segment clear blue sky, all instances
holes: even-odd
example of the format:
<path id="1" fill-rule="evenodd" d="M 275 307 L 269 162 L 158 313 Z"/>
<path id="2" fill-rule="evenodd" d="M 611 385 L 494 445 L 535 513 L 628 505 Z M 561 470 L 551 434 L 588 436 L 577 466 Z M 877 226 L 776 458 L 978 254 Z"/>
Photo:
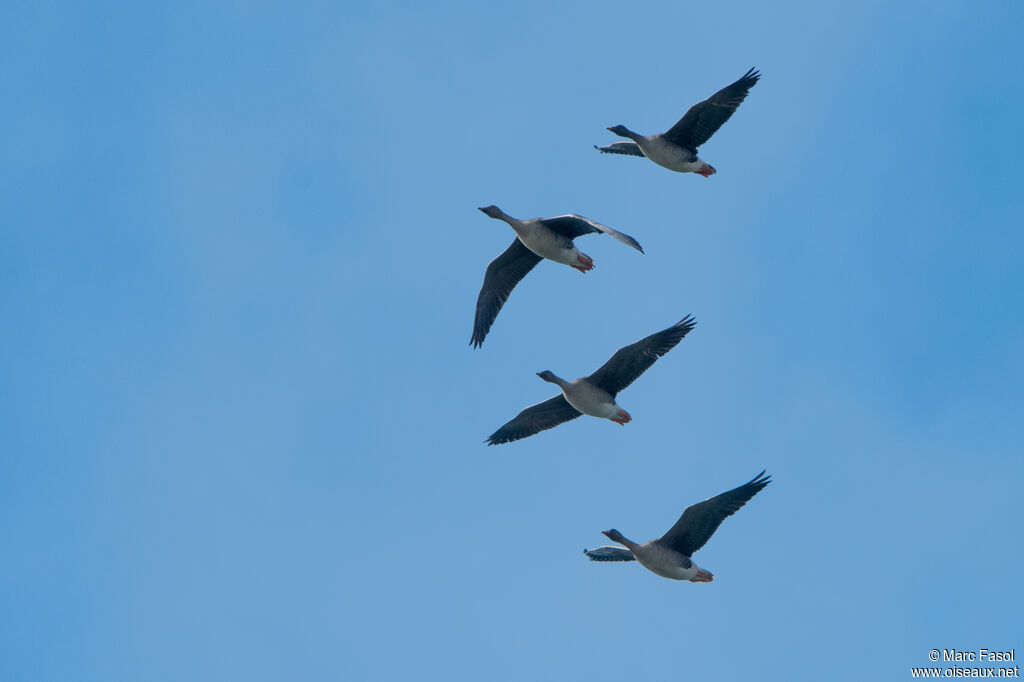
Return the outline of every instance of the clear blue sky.
<path id="1" fill-rule="evenodd" d="M 902 680 L 936 648 L 1024 649 L 1022 630 L 1024 263 L 1021 6 L 1018 2 L 718 3 L 527 2 L 470 8 L 459 3 L 84 3 L 11 1 L 0 8 L 0 386 L 0 680 L 620 680 L 627 676 L 708 680 Z M 554 394 L 535 371 L 584 376 L 623 346 L 693 313 L 698 328 L 620 397 L 632 424 L 582 419 L 515 444 L 486 448 L 481 441 L 521 408 Z M 512 231 L 476 210 L 492 202 L 518 218 L 577 212 L 637 237 L 646 256 L 599 235 L 578 242 L 599 266 L 588 275 L 545 262 L 515 290 L 481 350 L 469 348 L 474 304 L 486 264 L 511 242 Z M 660 536 L 687 505 L 743 483 L 765 467 L 776 481 L 724 525 L 695 559 L 717 576 L 712 584 L 673 583 L 631 564 L 593 565 L 580 554 L 612 526 L 638 541 Z M 672 173 L 642 159 L 598 155 L 614 123 L 653 133 L 754 65 L 764 74 L 745 104 L 701 152 L 720 171 L 710 179 Z"/>

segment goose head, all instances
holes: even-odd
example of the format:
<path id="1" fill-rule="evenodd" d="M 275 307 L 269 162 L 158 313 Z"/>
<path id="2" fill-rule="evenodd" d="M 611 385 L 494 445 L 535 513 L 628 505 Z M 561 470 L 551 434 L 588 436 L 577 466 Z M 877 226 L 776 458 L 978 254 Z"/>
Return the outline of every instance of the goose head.
<path id="1" fill-rule="evenodd" d="M 619 136 L 623 137 L 632 138 L 635 134 L 622 125 L 617 125 L 606 129 Z"/>
<path id="2" fill-rule="evenodd" d="M 602 531 L 603 534 L 613 541 L 620 544 L 626 545 L 628 541 L 624 537 L 618 530 L 614 529 L 609 529 L 611 530 Z"/>
<path id="3" fill-rule="evenodd" d="M 560 378 L 558 377 L 552 372 L 548 370 L 546 370 L 537 373 L 537 376 L 546 381 L 551 383 L 560 384 L 561 382 Z"/>
<path id="4" fill-rule="evenodd" d="M 499 219 L 504 215 L 503 211 L 493 204 L 489 206 L 479 208 L 480 211 L 492 218 Z"/>

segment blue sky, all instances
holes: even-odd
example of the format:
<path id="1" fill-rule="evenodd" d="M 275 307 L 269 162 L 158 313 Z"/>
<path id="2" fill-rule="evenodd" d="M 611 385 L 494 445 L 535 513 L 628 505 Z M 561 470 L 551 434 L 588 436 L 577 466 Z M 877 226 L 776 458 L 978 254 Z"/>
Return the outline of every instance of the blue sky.
<path id="1" fill-rule="evenodd" d="M 189 2 L 162 7 L 10 1 L 0 11 L 0 313 L 4 322 L 0 383 L 0 678 L 14 680 L 620 679 L 625 675 L 727 680 L 906 679 L 932 648 L 1021 649 L 1021 527 L 1024 223 L 1019 32 L 1024 12 L 1016 2 L 651 4 L 518 2 L 514 6 Z M 626 427 L 584 418 L 515 444 L 486 448 L 481 441 L 520 409 L 554 393 L 534 372 L 585 376 L 621 347 L 693 313 L 697 329 L 619 398 L 635 419 Z M 480 351 L 467 346 L 484 266 L 511 242 L 512 231 L 476 210 L 491 203 L 520 218 L 578 212 L 638 238 L 645 256 L 600 235 L 578 240 L 599 267 L 588 275 L 544 262 L 513 293 Z M 580 554 L 612 526 L 638 541 L 660 536 L 688 505 L 743 483 L 765 468 L 775 481 L 723 526 L 695 560 L 717 576 L 712 584 L 673 583 L 631 564 L 593 565 Z M 648 134 L 669 128 L 688 107 L 754 67 L 764 76 L 735 116 L 700 152 L 720 172 L 709 179 L 672 173 L 644 160 L 596 154 L 616 123 Z"/>

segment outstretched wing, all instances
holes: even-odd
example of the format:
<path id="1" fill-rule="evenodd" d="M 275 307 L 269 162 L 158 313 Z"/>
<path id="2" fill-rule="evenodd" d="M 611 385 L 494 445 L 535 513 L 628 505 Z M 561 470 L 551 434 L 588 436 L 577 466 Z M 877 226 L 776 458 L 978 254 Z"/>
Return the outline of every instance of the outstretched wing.
<path id="1" fill-rule="evenodd" d="M 622 141 L 603 146 L 594 145 L 594 148 L 601 152 L 607 153 L 638 156 L 641 157 L 645 156 L 638 145 L 632 141 Z"/>
<path id="2" fill-rule="evenodd" d="M 651 335 L 635 343 L 620 349 L 600 368 L 588 377 L 589 381 L 603 389 L 613 396 L 627 387 L 652 365 L 657 359 L 670 351 L 693 329 L 696 324 L 692 316 L 688 316 L 678 323 L 669 328 Z"/>
<path id="3" fill-rule="evenodd" d="M 643 253 L 641 245 L 632 237 L 577 214 L 567 214 L 550 218 L 541 219 L 541 223 L 554 231 L 571 239 L 590 233 L 605 233 Z"/>
<path id="4" fill-rule="evenodd" d="M 747 502 L 770 482 L 770 476 L 765 476 L 765 471 L 761 471 L 755 478 L 743 485 L 694 505 L 687 508 L 673 527 L 656 542 L 673 549 L 688 557 L 705 545 L 723 521 L 744 506 Z"/>
<path id="5" fill-rule="evenodd" d="M 486 441 L 488 445 L 493 445 L 511 442 L 528 437 L 540 432 L 581 416 L 581 413 L 573 408 L 561 394 L 550 399 L 526 408 L 515 417 L 495 431 Z"/>
<path id="6" fill-rule="evenodd" d="M 517 237 L 509 247 L 489 264 L 486 270 L 485 277 L 476 306 L 473 335 L 470 343 L 475 347 L 480 347 L 499 312 L 513 289 L 526 274 L 542 260 L 540 256 L 529 250 Z"/>
<path id="7" fill-rule="evenodd" d="M 703 144 L 727 121 L 746 97 L 750 89 L 759 81 L 760 75 L 753 67 L 741 78 L 717 92 L 707 99 L 695 105 L 670 129 L 664 135 L 669 141 L 695 152 Z"/>
<path id="8" fill-rule="evenodd" d="M 616 562 L 633 561 L 636 559 L 629 550 L 621 547 L 607 546 L 602 546 L 591 550 L 584 549 L 583 552 L 591 561 L 608 562 Z"/>

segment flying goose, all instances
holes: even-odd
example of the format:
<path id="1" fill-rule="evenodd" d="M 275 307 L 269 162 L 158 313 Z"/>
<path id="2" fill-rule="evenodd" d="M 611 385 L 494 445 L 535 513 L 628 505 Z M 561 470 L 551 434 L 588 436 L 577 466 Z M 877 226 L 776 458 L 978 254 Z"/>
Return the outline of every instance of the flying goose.
<path id="1" fill-rule="evenodd" d="M 619 136 L 630 138 L 631 142 L 619 142 L 595 148 L 602 152 L 646 157 L 659 165 L 677 172 L 694 172 L 705 177 L 715 173 L 716 169 L 699 158 L 696 151 L 731 117 L 760 77 L 759 72 L 752 68 L 742 77 L 705 100 L 691 107 L 677 123 L 665 133 L 645 136 L 632 132 L 621 124 L 607 129 Z"/>
<path id="2" fill-rule="evenodd" d="M 526 408 L 492 434 L 487 440 L 488 445 L 502 444 L 522 439 L 576 418 L 582 414 L 609 419 L 621 425 L 631 422 L 631 416 L 615 402 L 616 395 L 631 384 L 659 358 L 676 346 L 696 326 L 692 316 L 687 316 L 677 324 L 620 349 L 600 368 L 589 376 L 567 381 L 546 370 L 536 374 L 542 379 L 558 385 L 562 391 L 560 395 Z"/>
<path id="3" fill-rule="evenodd" d="M 578 250 L 572 241 L 577 237 L 592 233 L 605 233 L 643 253 L 641 245 L 630 236 L 576 214 L 570 214 L 553 217 L 518 220 L 509 216 L 492 204 L 480 210 L 491 218 L 503 220 L 511 226 L 517 235 L 512 244 L 488 265 L 483 284 L 478 297 L 471 346 L 480 347 L 504 303 L 517 283 L 538 263 L 545 258 L 574 268 L 584 273 L 594 267 L 593 259 Z"/>
<path id="4" fill-rule="evenodd" d="M 772 481 L 762 470 L 754 479 L 734 489 L 688 507 L 672 528 L 659 539 L 640 544 L 630 541 L 615 529 L 602 531 L 608 538 L 627 547 L 602 546 L 592 550 L 583 549 L 584 554 L 594 561 L 638 561 L 644 567 L 660 576 L 676 580 L 688 580 L 692 582 L 712 582 L 713 574 L 697 566 L 691 559 L 692 554 L 704 546 L 723 521 L 744 506 L 743 505 Z"/>

